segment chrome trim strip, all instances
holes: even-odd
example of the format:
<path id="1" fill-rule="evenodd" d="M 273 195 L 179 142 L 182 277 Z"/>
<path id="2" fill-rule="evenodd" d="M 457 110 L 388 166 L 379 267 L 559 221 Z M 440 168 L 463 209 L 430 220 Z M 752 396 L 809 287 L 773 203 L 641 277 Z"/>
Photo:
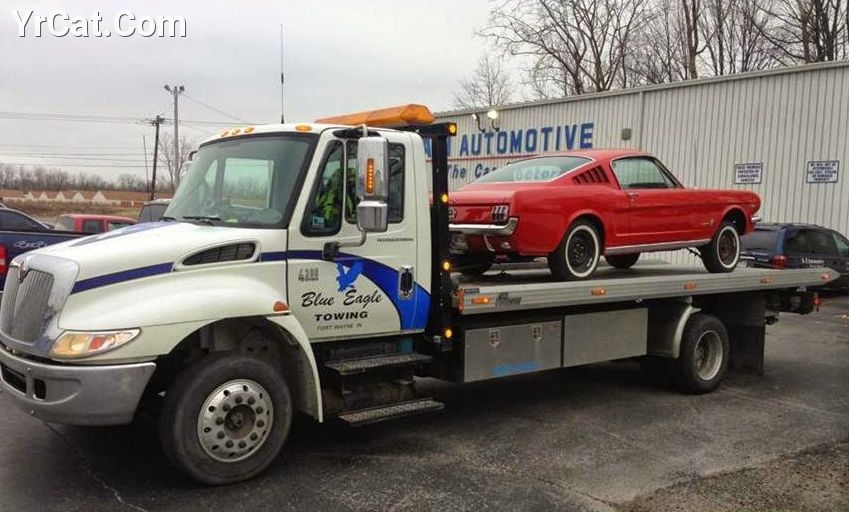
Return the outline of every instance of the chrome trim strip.
<path id="1" fill-rule="evenodd" d="M 512 216 L 505 225 L 481 224 L 449 224 L 449 231 L 472 235 L 497 236 L 509 236 L 514 233 L 518 223 L 518 219 Z"/>
<path id="2" fill-rule="evenodd" d="M 648 244 L 630 245 L 626 246 L 610 247 L 604 253 L 608 255 L 631 254 L 641 252 L 651 252 L 667 250 L 673 250 L 701 246 L 710 243 L 710 239 L 701 239 L 679 242 L 672 242 Z"/>
<path id="3" fill-rule="evenodd" d="M 762 222 L 763 219 L 762 216 L 758 215 L 753 215 L 755 216 L 751 216 L 750 219 L 753 224 L 756 224 Z"/>

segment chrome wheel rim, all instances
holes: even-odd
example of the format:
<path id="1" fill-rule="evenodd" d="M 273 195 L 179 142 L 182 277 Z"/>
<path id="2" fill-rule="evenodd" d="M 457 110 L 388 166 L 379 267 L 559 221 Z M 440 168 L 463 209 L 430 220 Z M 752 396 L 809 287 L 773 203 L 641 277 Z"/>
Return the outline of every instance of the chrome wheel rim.
<path id="1" fill-rule="evenodd" d="M 215 460 L 228 463 L 243 460 L 250 456 L 264 444 L 273 425 L 273 404 L 267 391 L 259 384 L 251 380 L 239 379 L 226 382 L 217 388 L 207 397 L 200 411 L 197 424 L 197 433 L 199 442 L 205 453 Z"/>
<path id="2" fill-rule="evenodd" d="M 571 272 L 577 277 L 585 277 L 591 274 L 594 270 L 597 264 L 599 257 L 599 246 L 597 237 L 593 231 L 588 226 L 580 226 L 573 230 L 570 234 L 565 247 L 566 255 L 566 262 Z"/>
<path id="3" fill-rule="evenodd" d="M 717 255 L 721 264 L 727 268 L 731 268 L 736 264 L 739 257 L 739 235 L 734 227 L 727 226 L 720 232 L 717 243 Z"/>
<path id="4" fill-rule="evenodd" d="M 724 350 L 721 337 L 718 332 L 710 330 L 704 333 L 700 336 L 695 346 L 695 360 L 696 372 L 701 380 L 709 381 L 716 377 L 720 370 L 724 356 L 723 352 Z"/>

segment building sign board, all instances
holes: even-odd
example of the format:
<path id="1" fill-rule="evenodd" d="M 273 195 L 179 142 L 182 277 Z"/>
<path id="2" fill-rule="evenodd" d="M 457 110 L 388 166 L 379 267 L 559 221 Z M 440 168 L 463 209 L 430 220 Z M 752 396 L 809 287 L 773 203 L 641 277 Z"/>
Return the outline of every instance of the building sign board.
<path id="1" fill-rule="evenodd" d="M 755 162 L 753 163 L 739 163 L 734 165 L 734 184 L 758 184 L 762 183 L 763 173 L 763 162 Z"/>
<path id="2" fill-rule="evenodd" d="M 492 172 L 506 161 L 549 153 L 593 148 L 595 122 L 589 121 L 564 123 L 558 125 L 534 126 L 513 129 L 509 128 L 501 128 L 484 132 L 462 133 L 448 139 L 449 180 L 460 186 Z M 425 139 L 424 144 L 427 158 L 431 159 L 431 147 L 429 139 Z"/>
<path id="3" fill-rule="evenodd" d="M 838 183 L 839 161 L 835 160 L 828 161 L 807 161 L 806 183 Z"/>

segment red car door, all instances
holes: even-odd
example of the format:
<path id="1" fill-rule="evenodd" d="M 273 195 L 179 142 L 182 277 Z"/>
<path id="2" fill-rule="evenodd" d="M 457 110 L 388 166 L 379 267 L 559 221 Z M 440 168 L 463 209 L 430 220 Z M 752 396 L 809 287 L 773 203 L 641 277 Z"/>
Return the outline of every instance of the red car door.
<path id="1" fill-rule="evenodd" d="M 627 197 L 627 217 L 628 235 L 621 237 L 624 245 L 637 245 L 682 242 L 690 239 L 693 231 L 693 220 L 694 206 L 690 192 L 683 188 L 655 159 L 645 156 L 617 158 L 610 163 L 622 192 Z"/>

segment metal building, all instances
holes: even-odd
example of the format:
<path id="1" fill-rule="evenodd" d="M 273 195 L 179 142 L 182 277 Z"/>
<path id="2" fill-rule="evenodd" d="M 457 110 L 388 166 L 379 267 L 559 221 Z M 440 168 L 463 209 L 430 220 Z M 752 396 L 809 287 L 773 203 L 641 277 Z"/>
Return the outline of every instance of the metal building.
<path id="1" fill-rule="evenodd" d="M 643 149 L 658 156 L 686 186 L 702 188 L 743 188 L 759 193 L 763 202 L 761 211 L 764 221 L 817 223 L 849 235 L 849 181 L 845 175 L 849 161 L 849 61 L 787 68 L 585 95 L 563 99 L 498 106 L 496 119 L 488 118 L 487 111 L 465 110 L 436 114 L 439 121 L 457 121 L 459 134 L 451 144 L 449 174 L 453 190 L 510 161 L 532 155 L 589 147 L 618 147 Z M 664 256 L 677 262 L 692 262 L 692 257 L 681 251 Z"/>

